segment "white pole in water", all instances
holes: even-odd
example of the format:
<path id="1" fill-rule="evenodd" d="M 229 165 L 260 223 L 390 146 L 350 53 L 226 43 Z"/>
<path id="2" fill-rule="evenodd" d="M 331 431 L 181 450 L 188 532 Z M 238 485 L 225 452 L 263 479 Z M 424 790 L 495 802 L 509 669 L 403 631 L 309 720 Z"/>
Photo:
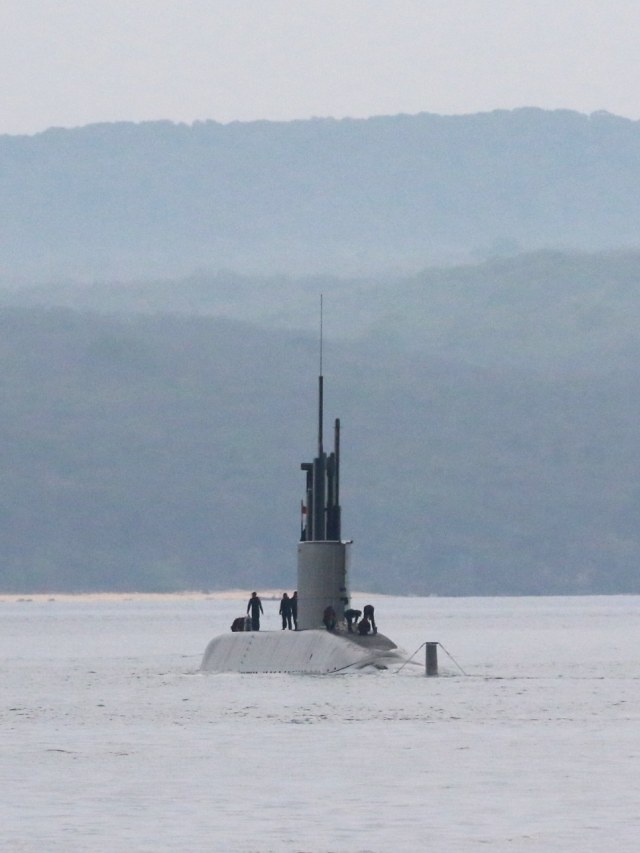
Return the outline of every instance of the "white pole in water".
<path id="1" fill-rule="evenodd" d="M 428 677 L 438 676 L 438 665 L 437 652 L 438 642 L 426 642 L 425 645 L 426 650 L 425 669 L 425 675 Z"/>

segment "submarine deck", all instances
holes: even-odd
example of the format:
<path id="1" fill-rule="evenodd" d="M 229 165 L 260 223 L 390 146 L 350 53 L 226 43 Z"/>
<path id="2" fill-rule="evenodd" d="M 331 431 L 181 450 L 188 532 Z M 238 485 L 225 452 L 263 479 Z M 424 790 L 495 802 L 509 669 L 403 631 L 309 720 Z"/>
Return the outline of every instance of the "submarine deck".
<path id="1" fill-rule="evenodd" d="M 300 631 L 276 631 L 240 632 L 220 635 L 212 639 L 208 645 L 201 664 L 201 670 L 215 672 L 327 674 L 370 666 L 385 668 L 388 663 L 404 660 L 404 654 L 389 638 L 380 633 L 361 636 L 340 631 L 332 632 L 316 629 Z"/>

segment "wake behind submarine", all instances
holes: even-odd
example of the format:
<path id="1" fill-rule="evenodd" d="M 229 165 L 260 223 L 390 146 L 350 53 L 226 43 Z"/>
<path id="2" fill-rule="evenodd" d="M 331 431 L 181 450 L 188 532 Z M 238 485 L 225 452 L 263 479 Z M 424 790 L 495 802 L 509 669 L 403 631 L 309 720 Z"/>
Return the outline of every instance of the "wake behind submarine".
<path id="1" fill-rule="evenodd" d="M 223 634 L 209 641 L 201 665 L 201 670 L 215 672 L 329 674 L 372 666 L 382 670 L 390 663 L 405 660 L 405 654 L 387 637 L 379 633 L 362 635 L 348 631 L 345 613 L 350 609 L 349 574 L 351 540 L 343 540 L 341 531 L 340 480 L 340 420 L 335 419 L 333 452 L 327 454 L 323 447 L 323 377 L 321 368 L 318 380 L 318 442 L 317 455 L 312 462 L 300 464 L 306 475 L 306 487 L 302 510 L 301 534 L 297 552 L 298 631 L 247 631 Z M 330 607 L 336 616 L 335 628 L 328 631 L 322 620 Z"/>

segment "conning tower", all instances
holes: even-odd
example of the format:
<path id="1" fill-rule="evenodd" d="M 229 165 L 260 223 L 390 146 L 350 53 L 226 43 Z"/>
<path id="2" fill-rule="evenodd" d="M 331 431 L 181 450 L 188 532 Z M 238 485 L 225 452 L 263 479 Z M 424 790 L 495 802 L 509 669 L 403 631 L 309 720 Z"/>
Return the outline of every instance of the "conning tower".
<path id="1" fill-rule="evenodd" d="M 321 370 L 318 380 L 318 442 L 317 455 L 311 463 L 301 463 L 301 469 L 306 472 L 306 487 L 302 510 L 301 533 L 298 548 L 297 570 L 298 606 L 298 628 L 303 629 L 323 628 L 323 615 L 327 606 L 334 609 L 338 623 L 344 622 L 344 611 L 350 607 L 350 597 L 348 585 L 349 543 L 341 540 L 341 509 L 339 499 L 340 473 L 340 421 L 336 418 L 334 429 L 334 450 L 327 455 L 323 447 L 323 378 Z"/>

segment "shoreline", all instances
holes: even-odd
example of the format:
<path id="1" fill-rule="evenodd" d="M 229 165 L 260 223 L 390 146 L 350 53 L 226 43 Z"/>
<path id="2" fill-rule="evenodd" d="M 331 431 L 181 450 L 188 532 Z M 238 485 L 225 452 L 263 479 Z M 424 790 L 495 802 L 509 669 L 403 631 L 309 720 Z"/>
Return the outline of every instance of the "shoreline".
<path id="1" fill-rule="evenodd" d="M 130 602 L 195 601 L 232 601 L 248 599 L 251 591 L 234 589 L 207 592 L 189 591 L 160 593 L 146 592 L 92 592 L 70 593 L 65 592 L 37 593 L 0 593 L 0 603 L 85 602 L 102 602 L 109 603 Z M 268 591 L 259 592 L 260 597 L 266 600 L 270 600 L 276 596 L 280 599 L 282 592 Z"/>
<path id="2" fill-rule="evenodd" d="M 0 593 L 0 604 L 7 603 L 45 603 L 68 602 L 105 603 L 192 601 L 247 601 L 252 590 L 232 589 L 206 592 L 190 591 L 162 593 L 130 592 L 61 593 Z M 276 589 L 258 590 L 258 595 L 265 601 L 279 601 L 284 590 Z M 358 599 L 367 597 L 376 598 L 386 597 L 382 594 L 372 594 L 355 591 L 350 594 Z"/>

